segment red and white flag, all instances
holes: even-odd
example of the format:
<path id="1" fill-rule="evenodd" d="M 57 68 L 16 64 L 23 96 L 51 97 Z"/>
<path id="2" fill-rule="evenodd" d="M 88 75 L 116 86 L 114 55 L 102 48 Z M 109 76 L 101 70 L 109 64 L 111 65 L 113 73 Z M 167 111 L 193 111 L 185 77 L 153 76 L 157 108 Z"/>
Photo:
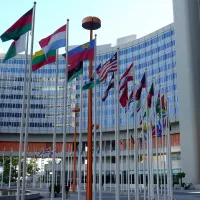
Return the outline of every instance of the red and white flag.
<path id="1" fill-rule="evenodd" d="M 105 82 L 107 78 L 108 73 L 117 71 L 117 52 L 110 58 L 112 59 L 110 59 L 97 70 L 97 74 L 99 75 L 100 81 L 101 82 Z"/>
<path id="2" fill-rule="evenodd" d="M 127 86 L 128 81 L 133 81 L 133 75 L 131 74 L 132 70 L 131 70 L 133 66 L 133 63 L 132 63 L 120 79 L 119 85 L 120 87 L 120 91 L 125 87 Z"/>

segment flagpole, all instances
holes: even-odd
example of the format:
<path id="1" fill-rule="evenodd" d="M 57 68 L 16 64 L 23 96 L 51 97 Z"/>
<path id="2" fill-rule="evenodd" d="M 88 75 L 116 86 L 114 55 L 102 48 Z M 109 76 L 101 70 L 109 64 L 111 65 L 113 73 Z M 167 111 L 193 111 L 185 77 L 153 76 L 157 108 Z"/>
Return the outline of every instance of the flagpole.
<path id="1" fill-rule="evenodd" d="M 100 164 L 99 169 L 99 200 L 102 200 L 102 146 L 103 148 L 102 139 L 102 130 L 103 126 L 102 128 L 103 124 L 102 115 L 103 105 L 101 97 L 102 97 L 102 84 L 100 84 L 100 150 L 99 154 L 100 152 L 99 166 Z"/>
<path id="2" fill-rule="evenodd" d="M 70 163 L 69 159 L 70 155 L 70 145 L 68 145 L 68 156 L 67 154 L 68 158 L 67 160 L 68 162 L 67 163 L 68 167 L 67 180 L 67 184 L 68 184 L 70 180 L 69 177 L 70 173 L 69 175 L 70 171 L 69 173 L 70 169 L 70 164 L 68 163 Z"/>
<path id="3" fill-rule="evenodd" d="M 143 178 L 144 192 L 144 200 L 146 200 L 146 176 L 145 161 L 145 139 L 144 132 L 143 121 L 145 120 L 142 120 L 142 146 L 143 160 Z M 142 111 L 143 111 L 143 110 L 141 107 Z M 142 116 L 143 118 L 143 115 Z"/>
<path id="4" fill-rule="evenodd" d="M 86 159 L 86 153 L 84 153 L 84 191 L 86 191 L 86 182 L 85 178 L 86 166 L 86 161 L 85 163 Z M 84 152 L 85 152 L 85 151 L 84 150 Z"/>
<path id="5" fill-rule="evenodd" d="M 28 51 L 29 37 L 29 33 L 26 34 L 26 39 L 25 56 L 25 62 L 24 75 L 23 92 L 22 106 L 22 110 L 20 130 L 20 139 L 19 148 L 18 165 L 18 172 L 17 185 L 17 189 L 16 200 L 19 200 L 20 198 L 20 184 L 21 172 L 21 168 L 22 152 L 22 147 L 24 131 L 24 121 L 25 115 L 24 117 L 25 105 L 25 101 L 26 89 L 26 85 L 27 79 L 26 81 L 27 72 L 28 56 Z"/>
<path id="6" fill-rule="evenodd" d="M 122 182 L 123 184 L 122 178 L 123 168 L 123 164 L 122 157 L 123 159 L 122 154 L 122 147 L 120 150 L 120 154 L 121 166 L 121 170 L 119 171 L 121 171 L 120 175 L 121 179 L 120 183 L 121 189 L 121 194 L 123 191 L 123 186 Z M 122 140 L 121 140 L 122 142 L 124 141 Z"/>
<path id="7" fill-rule="evenodd" d="M 96 166 L 97 168 L 96 161 L 96 70 L 95 68 L 94 77 L 94 128 L 93 143 L 94 147 L 93 154 L 93 198 L 96 199 Z M 96 69 L 96 42 L 97 36 L 95 33 L 95 41 L 94 56 L 94 66 Z"/>
<path id="8" fill-rule="evenodd" d="M 54 106 L 55 104 L 54 117 L 54 124 L 53 141 L 53 153 L 52 170 L 52 177 L 51 194 L 51 200 L 55 199 L 54 198 L 54 192 L 55 176 L 55 160 L 56 144 L 56 133 L 57 127 L 56 129 L 57 123 L 57 94 L 58 78 L 58 67 L 59 61 L 58 63 L 59 56 L 58 58 L 59 54 L 59 50 L 57 48 L 56 53 L 56 67 L 55 84 L 55 102 Z"/>
<path id="9" fill-rule="evenodd" d="M 35 171 L 34 171 L 36 167 L 35 166 L 35 161 L 34 159 L 33 172 L 33 188 L 35 188 Z M 34 153 L 33 158 L 35 158 L 35 147 L 34 149 Z"/>
<path id="10" fill-rule="evenodd" d="M 112 170 L 111 166 L 112 160 L 112 151 L 111 153 L 112 149 L 112 142 L 110 139 L 110 192 L 111 190 L 111 186 L 112 182 L 111 184 L 112 180 Z"/>
<path id="11" fill-rule="evenodd" d="M 106 191 L 106 141 L 104 141 L 104 183 L 103 181 L 104 185 L 104 191 Z"/>
<path id="12" fill-rule="evenodd" d="M 139 200 L 139 196 L 138 183 L 138 148 L 137 133 L 137 123 L 136 119 L 137 121 L 136 101 L 134 101 L 134 138 L 135 142 L 134 155 L 134 160 L 135 176 L 134 175 L 135 183 L 135 199 L 138 200 Z M 135 81 L 134 82 L 134 88 L 133 86 L 134 90 L 136 88 Z"/>
<path id="13" fill-rule="evenodd" d="M 157 133 L 158 135 L 157 130 L 157 120 L 156 105 L 156 95 L 154 95 L 154 101 L 153 106 L 155 118 L 154 121 L 155 119 L 155 130 L 156 146 L 156 178 L 157 182 L 156 180 L 157 184 L 157 196 L 158 200 L 160 199 L 159 183 L 159 173 L 158 158 L 158 137 Z M 155 79 L 154 77 L 153 84 L 155 88 Z M 154 90 L 155 92 L 155 89 Z"/>
<path id="14" fill-rule="evenodd" d="M 127 127 L 127 132 L 126 145 L 127 143 L 126 147 L 127 146 L 126 150 L 127 154 L 126 158 L 127 162 L 126 160 L 127 165 L 126 170 L 127 168 L 127 178 L 126 180 L 128 181 L 127 188 L 128 196 L 128 200 L 130 200 L 130 174 L 129 176 L 130 170 L 130 158 L 129 143 L 129 115 L 128 108 L 129 110 L 128 105 L 128 101 L 126 107 L 127 107 L 126 112 L 126 119 L 127 125 L 126 123 Z"/>
<path id="15" fill-rule="evenodd" d="M 5 153 L 5 149 L 4 147 L 3 155 L 3 159 L 2 166 L 3 168 L 1 180 L 1 187 L 3 187 L 3 183 L 4 175 L 4 159 Z"/>
<path id="16" fill-rule="evenodd" d="M 65 173 L 66 157 L 66 132 L 67 116 L 67 99 L 68 91 L 67 93 L 68 87 L 67 88 L 68 84 L 68 49 L 69 27 L 69 19 L 67 19 L 66 28 L 66 48 L 65 46 L 66 52 L 66 68 L 65 73 L 66 77 L 65 79 L 64 96 L 64 118 L 63 135 L 63 144 L 62 167 L 63 172 L 62 177 L 62 200 L 64 200 L 66 199 L 65 184 Z"/>
<path id="17" fill-rule="evenodd" d="M 152 119 L 153 111 L 151 108 L 151 118 L 150 133 L 150 168 L 151 172 L 150 170 L 151 174 L 151 198 L 154 199 L 154 172 L 153 168 L 154 170 L 153 165 L 153 143 L 152 139 L 153 141 L 152 132 Z"/>
<path id="18" fill-rule="evenodd" d="M 115 144 L 116 150 L 116 190 L 115 194 L 116 194 L 115 198 L 116 200 L 120 200 L 120 186 L 119 171 L 120 173 L 119 158 L 120 154 L 119 149 L 119 139 L 120 129 L 120 125 L 119 108 L 119 72 L 120 68 L 119 64 L 119 48 L 117 48 L 117 68 L 118 68 L 116 72 L 115 87 L 116 85 L 116 131 L 115 136 L 116 146 Z"/>
<path id="19" fill-rule="evenodd" d="M 172 199 L 173 199 L 173 184 L 172 179 L 173 181 L 172 176 L 172 168 L 171 153 L 171 140 L 170 136 L 171 126 L 169 118 L 168 116 L 167 124 L 167 140 L 168 146 L 167 144 L 168 150 L 168 167 L 169 175 L 168 173 L 169 179 L 169 184 L 168 182 L 169 190 L 169 198 Z M 167 97 L 167 105 L 168 115 L 169 117 L 169 106 L 168 108 L 169 103 L 169 99 Z"/>
<path id="20" fill-rule="evenodd" d="M 79 181 L 78 186 L 79 184 L 78 191 L 78 200 L 80 200 L 81 191 L 81 187 L 82 173 L 81 168 L 82 154 L 81 156 L 82 152 L 82 106 L 83 108 L 82 103 L 82 99 L 83 93 L 82 89 L 83 81 L 83 75 L 81 75 L 80 84 L 81 88 L 80 86 L 80 113 L 79 128 L 80 126 L 79 133 Z"/>
<path id="21" fill-rule="evenodd" d="M 34 40 L 35 16 L 36 2 L 34 2 L 33 11 L 32 25 L 31 32 L 31 37 L 32 35 L 31 42 L 30 59 L 29 77 L 28 84 L 27 104 L 26 113 L 26 123 L 25 130 L 24 147 L 24 155 L 23 170 L 22 185 L 22 189 L 21 200 L 24 200 L 25 198 L 25 184 L 26 178 L 25 180 L 26 172 L 26 164 L 27 152 L 28 144 L 27 146 L 28 140 L 28 133 L 29 121 L 30 103 L 31 86 L 31 82 L 32 66 L 32 58 L 33 54 Z"/>
<path id="22" fill-rule="evenodd" d="M 164 197 L 164 200 L 166 199 L 165 188 L 165 158 L 164 143 L 164 134 L 165 136 L 164 131 L 163 121 L 162 110 L 162 88 L 160 84 L 160 109 L 161 123 L 162 135 L 161 142 L 162 150 L 161 148 L 162 153 L 161 160 L 161 167 L 162 165 L 162 159 L 163 161 L 163 173 L 161 173 L 161 195 L 165 196 Z M 164 183 L 163 180 L 163 178 L 164 179 Z M 163 182 L 163 185 L 162 183 Z"/>
<path id="23" fill-rule="evenodd" d="M 9 176 L 9 189 L 11 186 L 11 182 L 12 168 L 12 156 L 13 148 L 10 153 L 11 153 L 10 156 L 10 163 Z"/>

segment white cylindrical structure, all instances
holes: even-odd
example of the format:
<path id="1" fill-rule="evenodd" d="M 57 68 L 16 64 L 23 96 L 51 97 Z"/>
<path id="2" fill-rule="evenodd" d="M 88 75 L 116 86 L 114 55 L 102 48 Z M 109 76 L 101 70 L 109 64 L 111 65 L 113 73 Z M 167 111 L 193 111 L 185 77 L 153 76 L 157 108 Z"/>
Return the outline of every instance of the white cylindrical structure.
<path id="1" fill-rule="evenodd" d="M 18 166 L 18 172 L 17 185 L 17 189 L 16 200 L 19 200 L 20 198 L 20 186 L 21 170 L 21 163 L 20 165 L 22 158 L 22 147 L 24 131 L 24 124 L 25 112 L 24 114 L 25 108 L 25 103 L 26 87 L 26 79 L 27 73 L 28 57 L 28 51 L 29 37 L 29 33 L 28 31 L 26 40 L 25 57 L 25 63 L 24 74 L 23 93 L 22 106 L 22 110 L 20 130 L 20 138 L 19 149 Z"/>
<path id="2" fill-rule="evenodd" d="M 24 147 L 24 157 L 23 168 L 22 185 L 22 189 L 21 200 L 24 200 L 25 198 L 25 190 L 26 172 L 26 162 L 28 146 L 28 141 L 29 123 L 30 105 L 31 87 L 32 79 L 31 81 L 32 69 L 32 64 L 31 59 L 33 55 L 34 39 L 34 32 L 35 26 L 34 28 L 35 22 L 35 16 L 36 2 L 34 2 L 33 11 L 32 23 L 31 34 L 32 38 L 31 39 L 30 58 L 30 63 L 28 79 L 27 103 L 26 114 L 26 123 L 25 130 Z"/>
<path id="3" fill-rule="evenodd" d="M 100 139 L 100 143 L 99 146 L 100 144 L 99 161 L 99 200 L 102 200 L 102 146 L 103 148 L 102 141 L 102 127 L 103 123 L 101 122 L 103 122 L 102 117 L 102 111 L 103 103 L 101 99 L 100 100 L 100 137 L 99 135 Z M 102 96 L 102 84 L 100 84 L 100 99 Z"/>
<path id="4" fill-rule="evenodd" d="M 200 48 L 200 32 L 199 1 L 195 0 L 173 0 L 174 18 L 175 31 L 176 47 L 176 66 L 178 77 L 179 100 L 180 116 L 179 114 L 180 129 L 181 153 L 182 171 L 186 173 L 186 177 L 184 178 L 184 182 L 196 184 L 200 184 L 200 159 L 199 155 L 200 149 L 199 135 L 200 125 L 199 121 L 200 117 L 200 109 L 199 105 L 200 99 L 199 87 L 200 83 L 200 75 L 199 77 L 200 69 L 200 54 L 199 56 Z"/>
<path id="5" fill-rule="evenodd" d="M 80 126 L 79 133 L 79 161 L 78 170 L 79 178 L 78 182 L 79 180 L 78 184 L 79 188 L 78 186 L 78 200 L 80 200 L 81 191 L 82 173 L 81 169 L 82 161 L 82 96 L 83 96 L 82 92 L 83 76 L 84 75 L 81 75 L 80 84 L 81 88 L 80 86 L 80 119 L 79 124 L 80 124 L 79 128 Z"/>
<path id="6" fill-rule="evenodd" d="M 58 75 L 58 48 L 56 51 L 56 76 L 55 74 L 56 80 L 55 78 L 56 83 L 55 86 L 56 84 L 55 93 L 55 102 L 54 107 L 55 105 L 54 116 L 54 124 L 53 141 L 53 152 L 52 169 L 52 177 L 51 194 L 51 200 L 55 199 L 54 198 L 54 192 L 55 176 L 55 168 L 56 162 L 55 164 L 56 144 L 56 132 L 57 116 L 57 97 Z"/>
<path id="7" fill-rule="evenodd" d="M 65 46 L 66 54 L 66 68 L 65 73 L 66 77 L 65 80 L 65 84 L 64 89 L 65 87 L 64 94 L 64 110 L 63 131 L 63 146 L 62 163 L 62 195 L 62 200 L 64 200 L 66 199 L 65 182 L 65 174 L 66 156 L 66 134 L 67 116 L 67 103 L 68 79 L 68 47 L 69 33 L 69 19 L 67 19 L 66 28 L 66 48 Z"/>

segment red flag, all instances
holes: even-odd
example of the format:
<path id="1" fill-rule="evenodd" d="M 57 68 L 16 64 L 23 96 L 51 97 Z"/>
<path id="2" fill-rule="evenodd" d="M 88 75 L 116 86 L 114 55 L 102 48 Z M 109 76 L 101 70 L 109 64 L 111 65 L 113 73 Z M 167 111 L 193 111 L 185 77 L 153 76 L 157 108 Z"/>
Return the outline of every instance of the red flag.
<path id="1" fill-rule="evenodd" d="M 128 99 L 128 87 L 125 87 L 122 94 L 120 98 L 120 103 L 122 107 L 125 107 L 127 103 Z"/>
<path id="2" fill-rule="evenodd" d="M 127 86 L 128 81 L 132 81 L 133 80 L 133 76 L 131 75 L 130 74 L 131 70 L 133 66 L 133 63 L 132 63 L 123 75 L 120 79 L 119 86 L 120 84 L 120 90 L 121 90 L 125 87 Z"/>
<path id="3" fill-rule="evenodd" d="M 151 108 L 152 96 L 154 96 L 154 87 L 153 83 L 152 83 L 149 93 L 147 97 L 147 103 L 149 108 Z"/>
<path id="4" fill-rule="evenodd" d="M 141 80 L 140 85 L 140 86 L 137 91 L 135 95 L 136 102 L 137 101 L 140 99 L 142 90 L 144 88 L 146 88 L 146 74 L 145 72 Z"/>

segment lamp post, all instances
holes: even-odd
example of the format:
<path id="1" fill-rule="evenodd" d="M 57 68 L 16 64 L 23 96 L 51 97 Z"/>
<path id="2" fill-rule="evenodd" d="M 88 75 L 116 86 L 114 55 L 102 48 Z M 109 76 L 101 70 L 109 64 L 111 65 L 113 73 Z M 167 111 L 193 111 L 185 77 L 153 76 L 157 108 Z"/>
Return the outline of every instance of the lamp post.
<path id="1" fill-rule="evenodd" d="M 76 117 L 77 117 L 76 113 L 81 112 L 80 111 L 80 108 L 72 108 L 72 112 L 73 112 L 75 113 L 74 128 L 74 163 L 73 178 L 73 185 L 72 189 L 74 193 L 76 190 Z"/>
<path id="2" fill-rule="evenodd" d="M 87 167 L 87 186 L 86 199 L 88 200 L 92 200 L 92 160 L 92 89 L 89 89 L 88 94 L 88 137 L 87 141 L 88 147 L 87 158 L 88 156 Z M 101 21 L 99 18 L 91 16 L 87 17 L 82 20 L 82 27 L 85 29 L 90 30 L 90 40 L 92 40 L 93 36 L 92 37 L 93 31 L 94 30 L 96 30 L 100 28 L 101 26 Z M 89 65 L 89 77 L 93 76 L 92 75 L 92 60 L 90 60 Z"/>

